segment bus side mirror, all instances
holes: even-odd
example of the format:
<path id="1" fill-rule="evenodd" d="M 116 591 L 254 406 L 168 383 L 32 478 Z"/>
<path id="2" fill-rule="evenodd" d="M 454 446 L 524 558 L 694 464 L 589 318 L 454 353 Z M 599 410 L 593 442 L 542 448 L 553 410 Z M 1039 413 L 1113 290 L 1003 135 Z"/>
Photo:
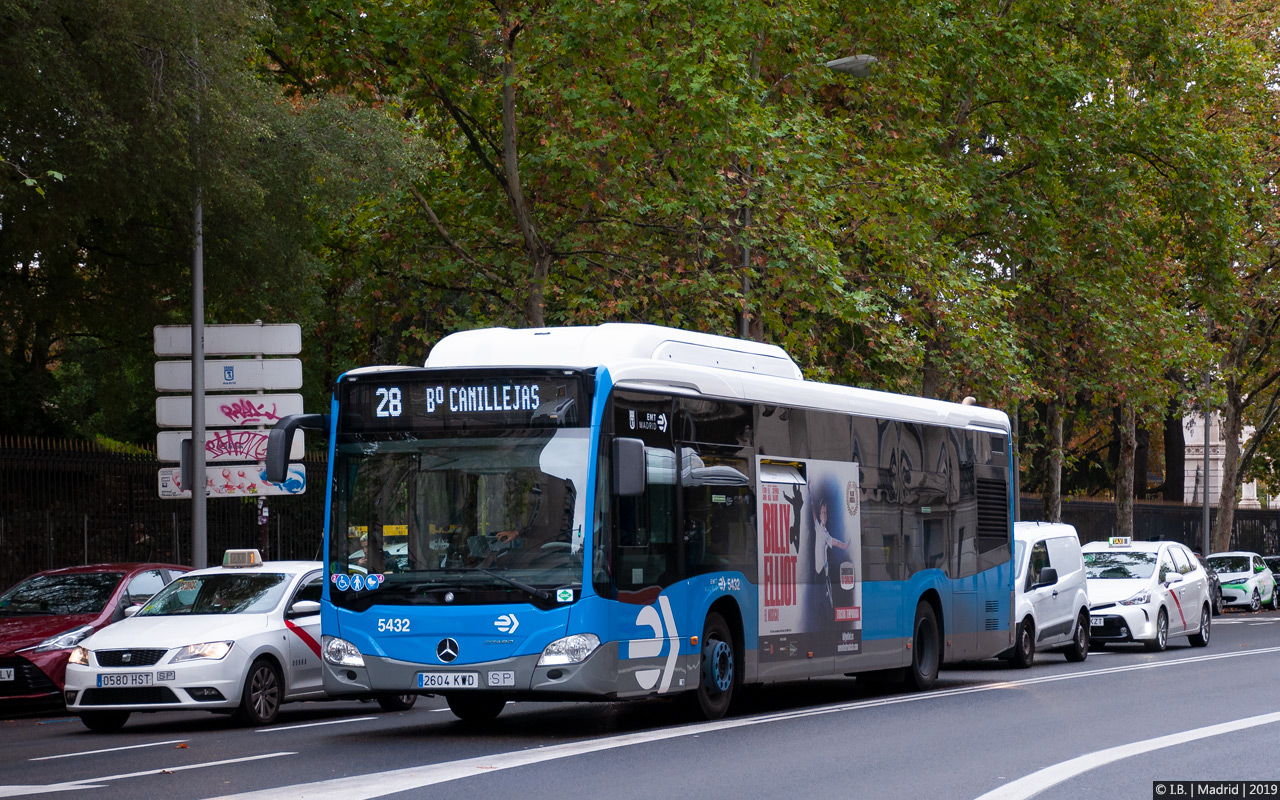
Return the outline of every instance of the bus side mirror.
<path id="1" fill-rule="evenodd" d="M 635 497 L 643 494 L 646 487 L 646 466 L 645 447 L 642 440 L 631 438 L 615 438 L 613 442 L 613 483 L 614 495 L 622 497 Z"/>
<path id="2" fill-rule="evenodd" d="M 275 483 L 282 483 L 287 480 L 289 457 L 295 433 L 299 427 L 324 431 L 328 429 L 328 415 L 316 414 L 285 415 L 268 432 L 268 444 L 264 467 L 264 476 L 266 480 Z"/>

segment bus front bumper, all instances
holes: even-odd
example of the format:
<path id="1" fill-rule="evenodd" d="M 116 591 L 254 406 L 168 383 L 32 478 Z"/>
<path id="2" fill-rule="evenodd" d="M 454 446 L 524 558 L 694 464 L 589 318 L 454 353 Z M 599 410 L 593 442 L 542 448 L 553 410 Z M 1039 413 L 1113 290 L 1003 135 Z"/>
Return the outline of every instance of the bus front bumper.
<path id="1" fill-rule="evenodd" d="M 429 665 L 367 655 L 363 656 L 364 666 L 349 666 L 324 663 L 323 682 L 326 693 L 332 696 L 367 696 L 381 694 L 442 694 L 456 692 L 491 692 L 504 694 L 513 698 L 532 697 L 551 699 L 556 696 L 606 699 L 618 696 L 619 663 L 617 642 L 606 642 L 581 663 L 558 665 L 538 665 L 539 655 L 535 654 L 467 664 Z"/>

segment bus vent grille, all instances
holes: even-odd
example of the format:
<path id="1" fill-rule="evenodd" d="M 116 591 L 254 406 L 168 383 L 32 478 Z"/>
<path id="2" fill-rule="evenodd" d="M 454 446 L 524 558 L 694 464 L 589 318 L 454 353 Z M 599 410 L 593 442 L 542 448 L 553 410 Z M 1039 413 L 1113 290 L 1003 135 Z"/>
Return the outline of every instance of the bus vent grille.
<path id="1" fill-rule="evenodd" d="M 994 631 L 999 629 L 999 620 L 992 618 L 987 618 L 985 621 L 985 631 Z"/>
<path id="2" fill-rule="evenodd" d="M 1000 611 L 1000 604 L 999 600 L 987 600 L 985 606 L 985 611 L 989 614 L 998 614 Z"/>

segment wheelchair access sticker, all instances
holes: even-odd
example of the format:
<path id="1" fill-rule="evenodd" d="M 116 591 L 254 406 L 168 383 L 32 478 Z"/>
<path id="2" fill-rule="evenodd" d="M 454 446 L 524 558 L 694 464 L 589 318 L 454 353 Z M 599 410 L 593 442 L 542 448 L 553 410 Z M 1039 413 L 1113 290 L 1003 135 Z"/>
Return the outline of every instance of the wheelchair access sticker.
<path id="1" fill-rule="evenodd" d="M 336 589 L 340 591 L 352 591 L 377 590 L 385 580 L 385 576 L 378 574 L 366 575 L 357 573 L 350 575 L 343 573 L 333 573 L 330 579 Z"/>

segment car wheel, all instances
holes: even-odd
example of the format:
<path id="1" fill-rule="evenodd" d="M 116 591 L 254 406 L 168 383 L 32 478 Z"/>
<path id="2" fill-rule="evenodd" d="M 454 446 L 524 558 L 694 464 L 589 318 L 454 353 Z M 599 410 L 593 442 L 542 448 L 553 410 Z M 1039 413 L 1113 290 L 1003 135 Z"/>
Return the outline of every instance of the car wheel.
<path id="1" fill-rule="evenodd" d="M 721 615 L 715 612 L 708 614 L 704 627 L 701 652 L 701 663 L 698 684 L 695 694 L 698 714 L 704 719 L 713 720 L 723 718 L 731 706 L 740 677 L 732 633 Z"/>
<path id="2" fill-rule="evenodd" d="M 1273 587 L 1272 592 L 1272 606 L 1273 610 L 1280 610 L 1280 587 Z"/>
<path id="3" fill-rule="evenodd" d="M 1249 608 L 1251 612 L 1256 612 L 1260 610 L 1262 605 L 1260 594 L 1257 588 L 1255 587 L 1251 595 Z"/>
<path id="4" fill-rule="evenodd" d="M 906 681 L 909 688 L 918 691 L 926 691 L 932 687 L 937 678 L 941 661 L 941 647 L 939 631 L 933 606 L 922 600 L 917 606 L 913 628 L 912 661 L 906 672 Z"/>
<path id="5" fill-rule="evenodd" d="M 1190 644 L 1195 647 L 1204 647 L 1208 645 L 1210 637 L 1210 627 L 1211 613 L 1207 604 L 1202 610 L 1201 618 L 1199 628 L 1196 634 L 1190 635 L 1189 640 Z"/>
<path id="6" fill-rule="evenodd" d="M 500 714 L 507 702 L 501 695 L 483 694 L 451 694 L 445 697 L 449 707 L 456 717 L 465 722 L 480 723 L 492 721 Z"/>
<path id="7" fill-rule="evenodd" d="M 240 705 L 234 713 L 234 718 L 240 723 L 255 726 L 271 724 L 277 717 L 282 697 L 282 680 L 278 667 L 269 659 L 261 658 L 253 662 L 246 677 Z"/>
<path id="8" fill-rule="evenodd" d="M 1220 587 L 1214 594 L 1212 614 L 1216 616 L 1223 614 L 1224 606 Z"/>
<path id="9" fill-rule="evenodd" d="M 406 694 L 400 695 L 387 694 L 383 695 L 379 695 L 376 700 L 379 706 L 385 711 L 394 712 L 405 711 L 411 709 L 416 703 L 418 699 L 418 695 L 414 694 Z"/>
<path id="10" fill-rule="evenodd" d="M 1161 608 L 1158 614 L 1156 626 L 1156 633 L 1155 638 L 1145 643 L 1146 650 L 1150 652 L 1161 652 L 1165 650 L 1167 646 L 1168 634 L 1168 618 L 1167 613 L 1164 608 Z"/>
<path id="11" fill-rule="evenodd" d="M 1076 631 L 1072 643 L 1064 652 L 1067 662 L 1084 662 L 1088 655 L 1090 643 L 1090 618 L 1087 611 L 1082 611 L 1078 617 Z"/>
<path id="12" fill-rule="evenodd" d="M 131 716 L 129 711 L 86 711 L 79 714 L 80 718 L 85 727 L 94 732 L 114 732 L 120 730 Z"/>
<path id="13" fill-rule="evenodd" d="M 1033 664 L 1035 655 L 1034 630 L 1034 624 L 1029 617 L 1019 622 L 1015 631 L 1015 642 L 1013 652 L 1010 661 L 1012 665 L 1018 668 L 1028 668 Z"/>

